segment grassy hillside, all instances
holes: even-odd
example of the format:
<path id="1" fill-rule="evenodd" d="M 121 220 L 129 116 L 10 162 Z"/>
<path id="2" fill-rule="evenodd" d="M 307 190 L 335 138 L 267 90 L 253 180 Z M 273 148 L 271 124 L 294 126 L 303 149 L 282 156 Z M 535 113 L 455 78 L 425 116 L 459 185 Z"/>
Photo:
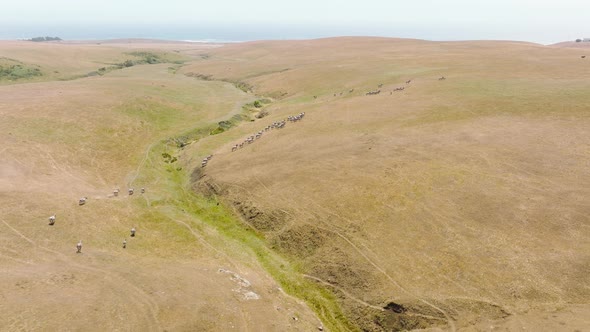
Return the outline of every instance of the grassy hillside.
<path id="1" fill-rule="evenodd" d="M 70 76 L 98 67 L 98 63 L 117 62 L 140 51 L 122 46 L 115 48 L 92 45 L 0 44 L 0 50 L 10 58 L 42 68 L 64 68 L 60 73 L 70 78 L 64 82 L 59 76 L 43 76 L 44 82 L 18 81 L 0 87 L 0 213 L 0 330 L 74 330 L 211 331 L 261 328 L 265 330 L 311 330 L 322 324 L 305 304 L 285 293 L 258 262 L 257 253 L 243 247 L 240 241 L 229 239 L 214 226 L 215 222 L 234 219 L 212 201 L 201 201 L 186 190 L 190 173 L 178 162 L 166 163 L 162 153 L 179 154 L 172 138 L 204 128 L 216 128 L 218 122 L 242 112 L 242 105 L 252 102 L 254 98 L 226 82 L 205 82 L 174 73 L 171 63 L 137 64 L 93 77 L 74 79 Z M 168 49 L 147 49 L 152 54 L 167 54 Z M 76 254 L 75 246 L 80 239 L 83 243 L 82 254 Z M 56 225 L 48 226 L 48 217 L 56 214 Z M 79 207 L 78 198 L 88 196 L 88 203 Z M 134 226 L 138 235 L 131 239 L 129 231 Z M 118 198 L 113 195 L 114 187 L 122 189 Z M 135 195 L 127 196 L 127 188 L 135 188 Z M 121 246 L 126 238 L 127 248 Z"/>
<path id="2" fill-rule="evenodd" d="M 182 43 L 175 49 L 173 44 L 163 48 L 148 49 L 160 45 L 142 44 L 134 44 L 124 47 L 128 45 L 94 43 L 78 44 L 33 43 L 22 41 L 3 41 L 1 45 L 0 62 L 0 85 L 19 83 L 61 80 L 69 80 L 91 76 L 103 75 L 111 71 L 133 66 L 139 64 L 145 64 L 168 63 L 174 67 L 181 63 L 191 58 L 180 54 L 180 50 L 188 47 Z"/>
<path id="3" fill-rule="evenodd" d="M 512 42 L 438 42 L 377 38 L 336 38 L 307 41 L 269 41 L 213 46 L 149 41 L 78 43 L 0 42 L 0 65 L 6 79 L 0 79 L 0 315 L 0 330 L 89 330 L 252 331 L 390 331 L 418 329 L 460 331 L 517 330 L 584 331 L 590 324 L 589 243 L 590 187 L 590 111 L 590 67 L 578 50 Z M 260 138 L 232 153 L 232 146 L 279 120 L 305 112 L 304 119 L 264 132 Z M 83 240 L 82 254 L 75 254 L 77 241 Z M 201 160 L 212 153 L 214 157 L 202 168 Z M 89 198 L 84 207 L 76 204 L 83 195 Z M 53 213 L 57 219 L 54 226 L 46 224 Z M 129 237 L 131 227 L 137 228 L 137 237 Z M 135 195 L 126 195 L 127 188 L 135 188 Z"/>
<path id="4" fill-rule="evenodd" d="M 508 42 L 456 42 L 442 43 L 374 38 L 341 38 L 291 42 L 255 42 L 228 46 L 208 52 L 208 56 L 180 69 L 183 73 L 248 84 L 256 93 L 276 98 L 267 117 L 218 136 L 203 139 L 184 153 L 186 159 L 205 151 L 215 151 L 215 158 L 198 175 L 197 190 L 218 196 L 266 239 L 267 243 L 299 265 L 306 278 L 331 290 L 357 328 L 367 330 L 390 330 L 433 327 L 481 329 L 490 322 L 508 327 L 513 317 L 525 317 L 522 328 L 550 312 L 559 317 L 575 307 L 585 313 L 568 323 L 574 327 L 587 322 L 590 294 L 586 274 L 590 272 L 588 232 L 590 173 L 589 136 L 590 68 L 575 50 Z M 305 111 L 305 120 L 266 133 L 252 144 L 231 153 L 231 146 L 275 121 Z M 381 94 L 369 96 L 364 93 L 379 89 Z M 556 321 L 555 330 L 564 325 Z"/>

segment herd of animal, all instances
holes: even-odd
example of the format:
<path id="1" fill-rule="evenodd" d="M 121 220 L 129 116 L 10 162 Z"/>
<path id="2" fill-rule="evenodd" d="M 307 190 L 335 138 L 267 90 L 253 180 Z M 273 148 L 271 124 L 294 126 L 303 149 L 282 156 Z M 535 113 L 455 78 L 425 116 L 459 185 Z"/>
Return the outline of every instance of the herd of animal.
<path id="1" fill-rule="evenodd" d="M 378 85 L 376 90 L 372 90 L 365 93 L 365 95 L 369 96 L 370 95 L 377 95 L 381 93 L 381 88 L 384 87 L 382 83 Z M 390 95 L 394 94 L 392 93 L 394 92 L 401 91 L 405 90 L 406 86 L 400 86 L 402 87 L 397 87 L 390 91 Z M 340 92 L 338 93 L 334 93 L 333 96 L 335 97 L 338 95 L 342 96 L 344 92 Z M 442 76 L 438 78 L 439 81 L 446 80 L 446 76 Z M 405 81 L 405 84 L 408 85 L 412 82 L 411 78 L 410 80 Z M 354 92 L 354 88 L 349 90 L 349 94 L 350 93 Z M 315 99 L 318 96 L 314 96 Z"/>
<path id="2" fill-rule="evenodd" d="M 231 151 L 233 152 L 238 150 L 249 144 L 251 144 L 262 137 L 263 134 L 273 129 L 280 129 L 284 128 L 288 121 L 294 123 L 302 120 L 305 116 L 305 112 L 300 113 L 300 114 L 288 116 L 286 119 L 274 122 L 256 133 L 246 138 L 243 142 L 233 145 Z M 383 84 L 379 84 L 377 90 L 368 91 L 365 95 L 375 95 L 380 94 Z M 203 159 L 201 163 L 201 167 L 206 167 L 209 161 L 212 159 L 213 155 L 209 155 Z M 56 216 L 55 214 L 49 217 L 49 225 L 52 226 L 56 223 Z M 81 253 L 82 247 L 82 239 L 76 244 L 77 253 Z M 85 205 L 88 199 L 87 197 L 81 197 L 78 202 L 79 205 Z M 121 189 L 117 188 L 113 190 L 113 196 L 118 197 Z M 405 86 L 398 87 L 391 91 L 390 94 L 395 91 L 404 91 Z M 133 227 L 130 232 L 130 237 L 135 237 L 136 229 Z M 134 189 L 129 187 L 128 192 L 130 196 L 134 194 Z M 125 238 L 122 244 L 123 249 L 127 247 L 127 242 Z M 442 76 L 437 80 L 441 81 L 446 79 L 446 77 Z M 413 81 L 408 79 L 405 83 L 408 85 Z M 141 194 L 145 193 L 145 188 L 141 188 Z M 354 88 L 349 90 L 349 94 L 354 92 Z M 338 95 L 338 93 L 334 93 L 334 97 Z M 339 95 L 344 94 L 341 91 Z"/>
<path id="3" fill-rule="evenodd" d="M 51 226 L 55 225 L 56 219 L 56 214 L 52 214 L 48 219 L 49 219 L 49 225 Z M 81 197 L 78 201 L 78 205 L 81 206 L 86 204 L 88 199 L 88 197 Z M 76 245 L 77 253 L 81 253 L 82 251 L 82 240 L 80 240 Z M 113 190 L 113 196 L 116 197 L 119 195 L 120 190 L 121 189 L 117 188 Z M 136 230 L 133 226 L 130 231 L 130 235 L 131 237 L 135 237 Z M 134 194 L 134 189 L 129 187 L 128 191 L 128 195 L 130 195 L 130 196 Z M 126 248 L 127 244 L 127 242 L 125 238 L 123 241 L 123 248 Z M 141 194 L 145 193 L 145 188 L 141 187 Z"/>
<path id="4" fill-rule="evenodd" d="M 303 112 L 297 115 L 290 116 L 286 119 L 274 122 L 270 125 L 266 127 L 254 134 L 247 137 L 243 142 L 237 143 L 232 146 L 231 151 L 234 152 L 252 143 L 261 138 L 264 133 L 270 130 L 275 129 L 280 129 L 284 127 L 288 121 L 291 122 L 295 122 L 299 121 L 304 117 L 305 113 Z M 364 94 L 367 95 L 377 95 L 381 93 L 381 88 L 384 86 L 381 82 L 376 90 L 369 91 Z M 213 155 L 209 155 L 202 160 L 201 165 L 202 169 L 206 166 Z M 393 89 L 390 94 L 397 91 L 404 91 L 406 87 L 402 86 Z M 337 92 L 332 95 L 335 96 L 342 96 L 344 92 Z M 446 76 L 442 76 L 438 78 L 439 81 L 446 80 Z M 413 81 L 410 79 L 404 82 L 407 86 Z M 347 92 L 353 93 L 355 89 L 353 88 Z M 317 99 L 318 95 L 313 95 L 314 99 Z"/>
<path id="5" fill-rule="evenodd" d="M 205 167 L 211 159 L 213 156 L 214 155 L 209 155 L 203 159 L 201 163 L 201 167 Z"/>
<path id="6" fill-rule="evenodd" d="M 283 120 L 274 122 L 270 125 L 266 127 L 254 134 L 246 138 L 243 142 L 233 145 L 231 151 L 233 152 L 244 147 L 244 146 L 252 143 L 256 140 L 260 139 L 264 133 L 269 131 L 273 129 L 280 129 L 284 128 L 287 122 L 297 122 L 303 119 L 305 112 L 302 112 L 301 114 L 289 116 Z"/>

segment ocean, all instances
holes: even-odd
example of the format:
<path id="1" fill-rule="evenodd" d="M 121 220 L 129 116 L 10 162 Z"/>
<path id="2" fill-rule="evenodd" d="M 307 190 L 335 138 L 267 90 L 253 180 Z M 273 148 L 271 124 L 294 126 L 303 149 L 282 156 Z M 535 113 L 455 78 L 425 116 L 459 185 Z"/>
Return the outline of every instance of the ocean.
<path id="1" fill-rule="evenodd" d="M 89 25 L 85 24 L 75 25 L 12 25 L 4 26 L 0 21 L 0 40 L 28 39 L 33 37 L 44 36 L 59 37 L 65 40 L 98 40 L 128 38 L 138 38 L 214 42 L 239 42 L 257 40 L 267 40 L 308 39 L 341 36 L 372 36 L 421 39 L 440 41 L 467 40 L 508 40 L 527 41 L 545 44 L 553 43 L 570 39 L 561 33 L 540 35 L 529 33 L 518 34 L 514 32 L 505 35 L 501 34 L 470 30 L 437 29 L 430 27 L 409 26 L 395 25 L 366 27 L 356 26 L 289 25 L 275 25 L 271 26 L 250 24 L 214 26 L 196 23 L 180 25 L 168 24 L 154 24 L 144 23 L 140 25 Z"/>

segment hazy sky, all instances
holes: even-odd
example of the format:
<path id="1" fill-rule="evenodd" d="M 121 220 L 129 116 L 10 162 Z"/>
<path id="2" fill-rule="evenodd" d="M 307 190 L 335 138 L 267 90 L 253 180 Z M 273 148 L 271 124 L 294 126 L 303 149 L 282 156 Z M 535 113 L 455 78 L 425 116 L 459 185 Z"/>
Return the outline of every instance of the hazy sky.
<path id="1" fill-rule="evenodd" d="M 250 0 L 234 1 L 212 0 L 34 0 L 3 0 L 1 7 L 3 14 L 0 23 L 0 38 L 19 38 L 28 34 L 55 34 L 61 32 L 83 39 L 85 28 L 88 34 L 87 38 L 102 38 L 98 34 L 104 31 L 105 36 L 124 37 L 156 37 L 177 36 L 189 39 L 194 33 L 196 38 L 215 38 L 260 39 L 321 37 L 332 35 L 374 35 L 442 40 L 473 39 L 502 39 L 525 40 L 546 43 L 583 37 L 590 37 L 590 0 L 502 0 L 488 1 L 466 0 L 357 0 L 353 1 L 339 0 Z"/>

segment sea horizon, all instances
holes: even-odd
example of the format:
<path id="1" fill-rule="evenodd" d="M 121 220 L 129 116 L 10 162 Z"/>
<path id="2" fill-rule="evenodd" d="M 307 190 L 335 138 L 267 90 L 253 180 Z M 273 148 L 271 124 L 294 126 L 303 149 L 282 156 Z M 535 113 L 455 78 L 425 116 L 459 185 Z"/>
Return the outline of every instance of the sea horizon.
<path id="1" fill-rule="evenodd" d="M 122 39 L 157 39 L 162 40 L 210 43 L 231 43 L 261 40 L 300 40 L 347 36 L 421 39 L 435 41 L 494 40 L 516 41 L 537 43 L 546 45 L 576 39 L 557 33 L 553 36 L 549 35 L 537 35 L 524 32 L 516 35 L 491 34 L 483 32 L 471 31 L 438 30 L 421 27 L 365 27 L 311 26 L 296 26 L 286 25 L 282 26 L 242 25 L 225 26 L 207 25 L 122 25 L 115 26 L 99 25 L 25 26 L 4 26 L 0 25 L 0 40 L 24 40 L 36 37 L 58 37 L 64 40 L 79 41 Z"/>

